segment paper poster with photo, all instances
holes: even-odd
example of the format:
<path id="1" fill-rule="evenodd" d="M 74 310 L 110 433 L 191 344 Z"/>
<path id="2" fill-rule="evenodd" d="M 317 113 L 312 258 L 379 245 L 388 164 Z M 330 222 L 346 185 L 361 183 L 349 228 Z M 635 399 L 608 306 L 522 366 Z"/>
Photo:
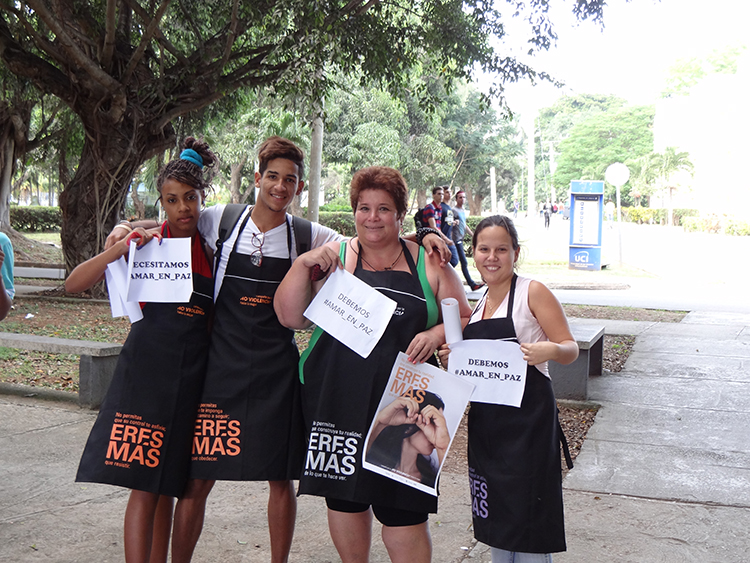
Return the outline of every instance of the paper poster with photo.
<path id="1" fill-rule="evenodd" d="M 135 241 L 131 239 L 128 260 L 128 272 L 127 301 L 171 303 L 186 303 L 190 301 L 193 289 L 192 277 L 191 238 L 165 238 L 160 243 L 155 239 L 138 249 Z"/>
<path id="2" fill-rule="evenodd" d="M 105 274 L 111 309 L 113 317 L 128 316 L 131 324 L 140 320 L 143 318 L 142 311 L 138 302 L 126 302 L 126 292 L 128 271 L 127 264 L 123 256 L 118 259 L 108 265 Z"/>
<path id="3" fill-rule="evenodd" d="M 472 339 L 451 344 L 447 371 L 477 385 L 470 401 L 520 407 L 523 398 L 528 364 L 523 358 L 523 354 L 518 343 L 504 340 Z"/>
<path id="4" fill-rule="evenodd" d="M 399 353 L 365 441 L 366 446 L 362 464 L 364 468 L 425 492 L 437 496 L 436 484 L 441 470 L 474 388 L 472 383 L 426 363 L 415 365 L 409 362 L 407 354 Z"/>
<path id="5" fill-rule="evenodd" d="M 384 333 L 396 307 L 396 302 L 340 267 L 331 274 L 305 311 L 304 316 L 329 334 L 364 358 L 368 357 Z"/>

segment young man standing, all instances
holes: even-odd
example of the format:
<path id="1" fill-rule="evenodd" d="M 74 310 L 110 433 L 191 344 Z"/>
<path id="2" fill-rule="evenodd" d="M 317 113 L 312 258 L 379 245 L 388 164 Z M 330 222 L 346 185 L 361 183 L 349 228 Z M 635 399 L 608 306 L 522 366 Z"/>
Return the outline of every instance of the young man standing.
<path id="1" fill-rule="evenodd" d="M 442 208 L 442 213 L 441 232 L 453 242 L 449 246 L 451 253 L 450 265 L 454 267 L 459 263 L 459 257 L 453 239 L 453 233 L 455 228 L 456 222 L 453 211 L 453 209 L 450 204 L 451 198 L 451 191 L 450 186 L 443 186 L 443 200 L 441 204 Z"/>
<path id="2" fill-rule="evenodd" d="M 280 325 L 274 311 L 273 300 L 275 291 L 297 255 L 296 238 L 291 216 L 285 211 L 303 188 L 303 153 L 295 144 L 281 137 L 270 137 L 259 149 L 259 170 L 255 174 L 255 185 L 258 190 L 256 205 L 246 208 L 225 241 L 218 257 L 214 289 L 215 313 L 206 378 L 196 429 L 195 443 L 204 446 L 200 452 L 193 451 L 192 481 L 176 508 L 173 545 L 182 544 L 182 561 L 189 561 L 200 534 L 206 500 L 215 480 L 269 481 L 268 519 L 272 562 L 287 561 L 293 535 L 296 512 L 296 498 L 292 480 L 299 477 L 303 459 L 304 437 L 297 375 L 298 353 L 294 340 L 294 332 Z M 214 251 L 224 206 L 218 205 L 201 212 L 198 228 Z M 312 222 L 311 244 L 313 248 L 341 238 L 336 232 Z"/>
<path id="3" fill-rule="evenodd" d="M 477 283 L 472 280 L 468 267 L 468 263 L 465 253 L 463 240 L 466 233 L 473 237 L 473 232 L 468 226 L 466 222 L 466 213 L 463 207 L 467 196 L 463 190 L 456 193 L 456 207 L 453 208 L 457 222 L 453 229 L 453 239 L 464 277 L 471 290 L 476 290 L 484 286 L 484 283 Z"/>
<path id="4" fill-rule="evenodd" d="M 445 235 L 443 228 L 443 223 L 446 218 L 446 211 L 443 206 L 448 207 L 443 203 L 444 197 L 444 190 L 449 189 L 448 186 L 437 186 L 432 189 L 433 200 L 424 207 L 422 216 L 424 221 L 433 229 L 442 234 L 442 237 L 450 250 L 451 254 L 450 264 L 454 267 L 457 263 L 457 254 L 455 263 L 454 261 L 455 249 L 451 238 Z M 450 198 L 450 192 L 448 197 Z"/>
<path id="5" fill-rule="evenodd" d="M 443 189 L 441 186 L 437 186 L 432 189 L 433 200 L 424 207 L 423 212 L 423 218 L 431 228 L 441 231 L 442 213 Z"/>

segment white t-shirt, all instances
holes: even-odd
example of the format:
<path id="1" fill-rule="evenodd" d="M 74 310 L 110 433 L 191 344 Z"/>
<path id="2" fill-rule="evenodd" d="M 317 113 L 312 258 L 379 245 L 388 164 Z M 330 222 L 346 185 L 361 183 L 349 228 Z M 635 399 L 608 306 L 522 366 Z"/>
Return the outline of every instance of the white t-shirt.
<path id="1" fill-rule="evenodd" d="M 513 321 L 518 343 L 533 343 L 549 340 L 531 311 L 528 302 L 528 295 L 531 279 L 518 276 L 516 283 L 513 314 Z M 486 303 L 487 291 L 478 302 L 468 323 L 476 322 L 482 319 Z M 508 294 L 493 314 L 492 318 L 503 318 L 508 316 Z M 547 361 L 536 366 L 543 374 L 549 377 Z"/>
<path id="2" fill-rule="evenodd" d="M 257 244 L 253 244 L 253 234 L 263 236 L 262 249 L 263 257 L 290 258 L 289 246 L 287 240 L 287 225 L 283 223 L 263 234 L 250 217 L 241 236 L 237 241 L 238 229 L 251 209 L 249 205 L 239 218 L 233 231 L 224 243 L 221 258 L 216 274 L 214 294 L 214 300 L 218 296 L 226 268 L 228 258 L 233 248 L 237 253 L 249 255 L 258 250 Z M 198 229 L 212 250 L 216 251 L 216 244 L 221 218 L 225 205 L 221 204 L 204 209 L 199 216 Z M 329 242 L 342 240 L 344 237 L 331 229 L 314 222 L 311 225 L 311 248 L 316 248 Z M 291 260 L 296 259 L 297 255 L 294 229 L 291 228 Z M 287 222 L 291 223 L 291 215 L 286 214 Z"/>

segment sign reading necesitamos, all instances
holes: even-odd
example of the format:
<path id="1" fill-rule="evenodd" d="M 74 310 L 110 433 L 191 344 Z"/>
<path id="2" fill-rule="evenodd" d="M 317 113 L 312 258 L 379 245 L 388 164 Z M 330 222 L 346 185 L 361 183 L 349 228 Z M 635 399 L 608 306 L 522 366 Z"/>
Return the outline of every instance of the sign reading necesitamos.
<path id="1" fill-rule="evenodd" d="M 160 245 L 156 239 L 138 249 L 135 241 L 131 241 L 128 259 L 127 301 L 178 303 L 189 302 L 192 292 L 191 238 L 173 238 L 162 240 Z"/>

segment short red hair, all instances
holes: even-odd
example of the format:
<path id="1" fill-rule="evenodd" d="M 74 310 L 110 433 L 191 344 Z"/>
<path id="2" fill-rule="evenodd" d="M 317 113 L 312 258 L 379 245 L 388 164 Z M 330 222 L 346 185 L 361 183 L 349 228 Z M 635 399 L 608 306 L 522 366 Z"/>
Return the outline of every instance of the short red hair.
<path id="1" fill-rule="evenodd" d="M 353 212 L 356 212 L 359 199 L 362 191 L 370 189 L 383 190 L 389 193 L 394 202 L 399 219 L 401 219 L 405 216 L 408 205 L 408 191 L 406 181 L 398 170 L 389 167 L 381 166 L 371 166 L 360 170 L 355 173 L 351 181 L 350 200 Z"/>

